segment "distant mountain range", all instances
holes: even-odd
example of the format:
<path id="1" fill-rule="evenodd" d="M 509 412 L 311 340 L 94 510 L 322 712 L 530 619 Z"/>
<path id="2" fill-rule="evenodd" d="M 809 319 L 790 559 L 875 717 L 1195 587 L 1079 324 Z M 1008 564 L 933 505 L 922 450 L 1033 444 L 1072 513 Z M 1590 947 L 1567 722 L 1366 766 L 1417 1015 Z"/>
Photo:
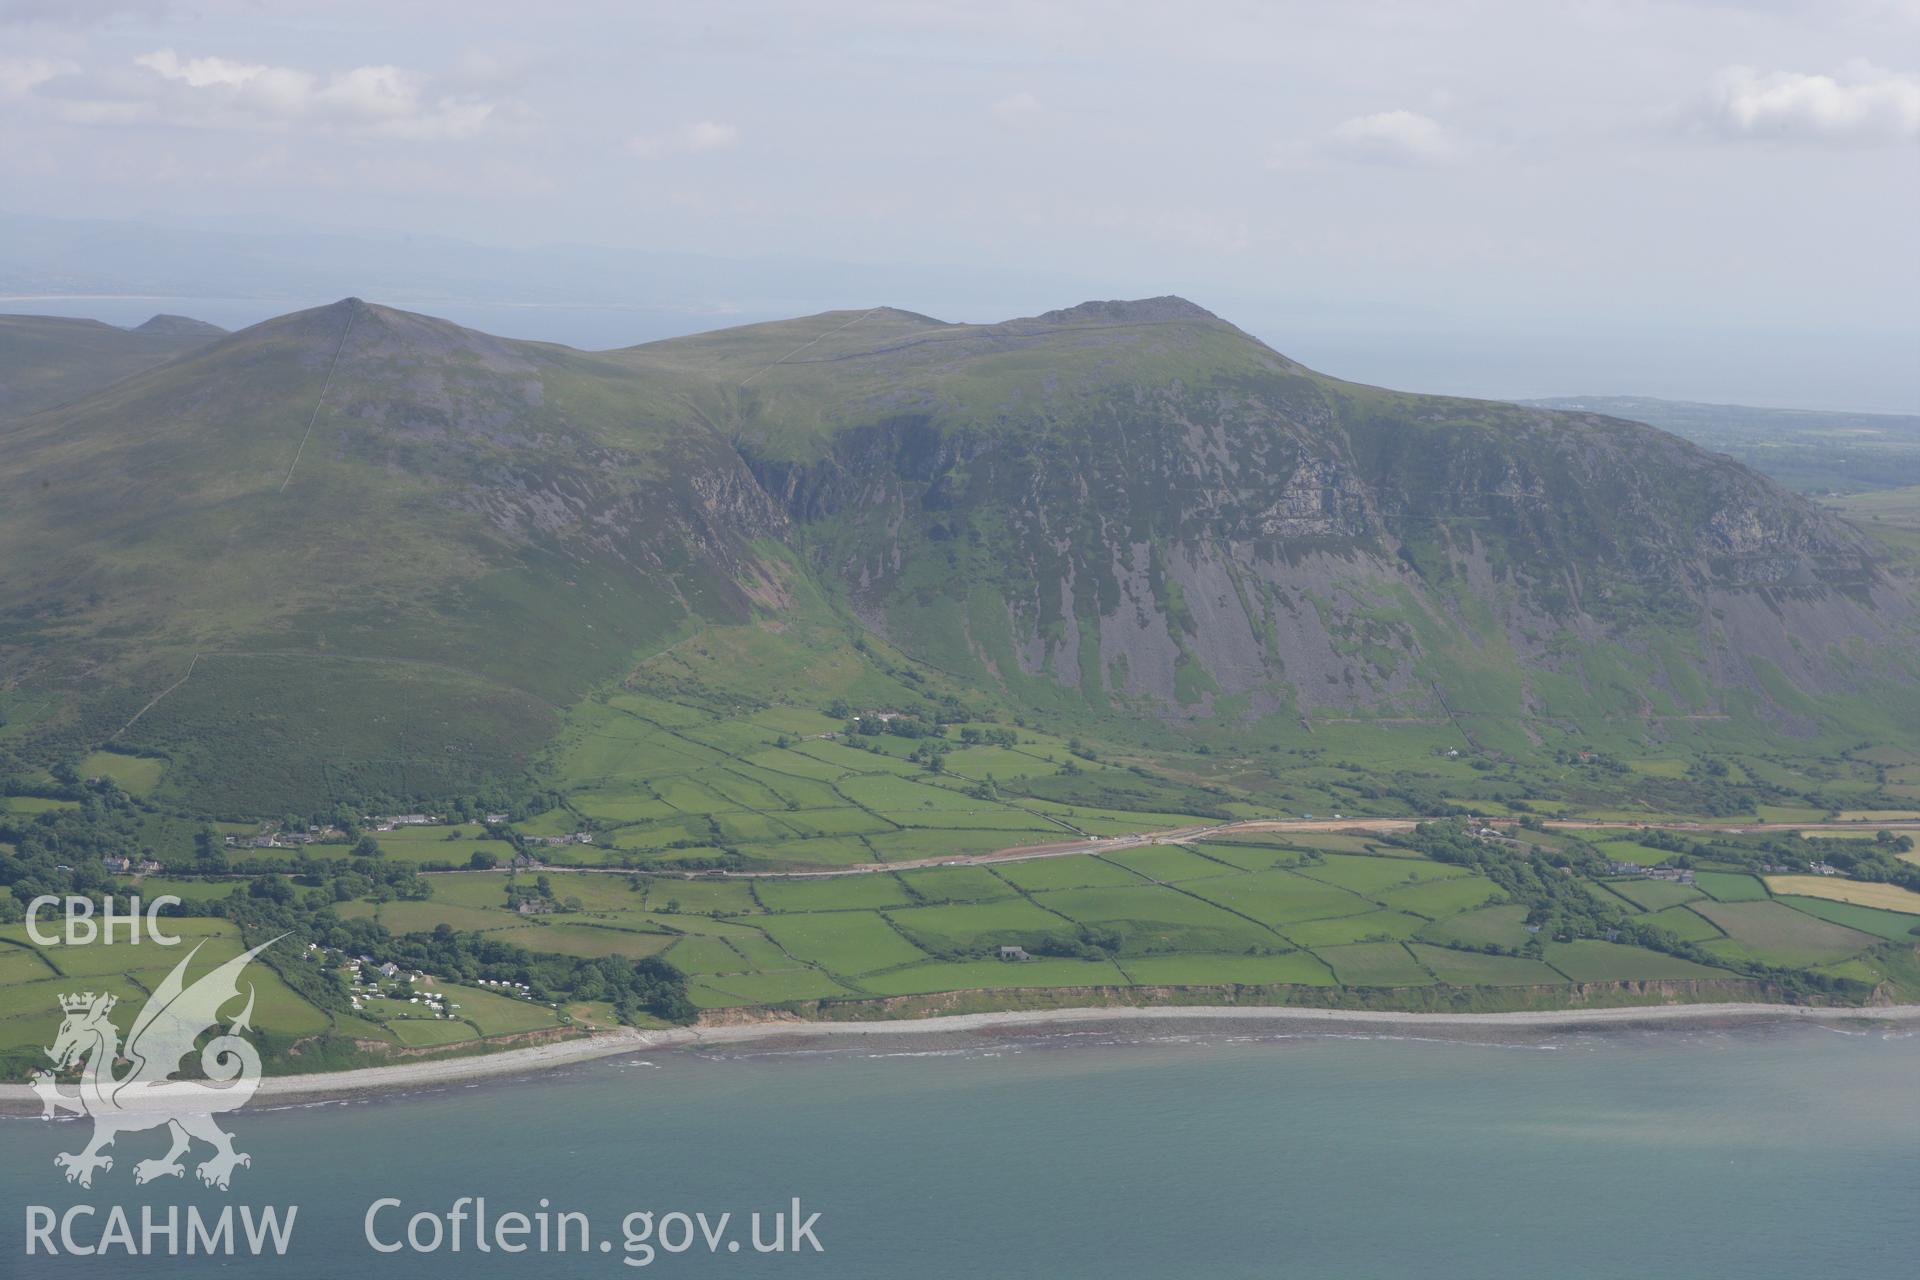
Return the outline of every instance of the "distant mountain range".
<path id="1" fill-rule="evenodd" d="M 1914 591 L 1863 532 L 1728 458 L 1598 408 L 1556 409 L 1383 391 L 1308 370 L 1194 304 L 1171 297 L 1083 305 L 992 325 L 958 325 L 894 309 L 828 313 L 599 353 L 504 339 L 352 298 L 223 335 L 171 320 L 124 332 L 97 325 L 0 323 L 0 379 L 17 411 L 0 420 L 0 667 L 10 748 L 29 763 L 103 742 L 170 754 L 172 784 L 228 807 L 340 795 L 376 774 L 428 795 L 522 768 L 578 700 L 691 635 L 736 635 L 743 673 L 790 669 L 795 700 L 851 684 L 862 661 L 921 671 L 1006 709 L 1136 736 L 1257 726 L 1304 741 L 1316 722 L 1475 717 L 1477 739 L 1517 753 L 1625 721 L 1651 734 L 1664 719 L 1721 715 L 1760 734 L 1913 734 L 1919 673 Z"/>

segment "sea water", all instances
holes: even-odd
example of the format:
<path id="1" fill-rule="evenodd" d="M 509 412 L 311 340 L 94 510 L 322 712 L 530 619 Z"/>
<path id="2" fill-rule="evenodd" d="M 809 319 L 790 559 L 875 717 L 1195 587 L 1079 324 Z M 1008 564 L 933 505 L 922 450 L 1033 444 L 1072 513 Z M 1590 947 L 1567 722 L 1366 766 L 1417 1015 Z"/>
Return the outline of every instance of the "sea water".
<path id="1" fill-rule="evenodd" d="M 173 1180 L 136 1188 L 131 1166 L 164 1150 L 161 1131 L 122 1136 L 114 1168 L 85 1191 L 63 1182 L 52 1157 L 85 1141 L 85 1122 L 0 1121 L 0 1276 L 426 1277 L 684 1275 L 902 1277 L 1339 1277 L 1495 1280 L 1501 1277 L 1878 1278 L 1920 1275 L 1920 1036 L 1885 1026 L 1475 1033 L 1471 1039 L 1393 1033 L 1299 1034 L 1132 1023 L 1048 1033 L 777 1044 L 631 1055 L 548 1074 L 347 1102 L 237 1111 L 223 1121 L 252 1158 L 227 1193 Z M 140 1208 L 298 1208 L 285 1255 L 80 1257 L 25 1254 L 28 1207 L 60 1213 L 90 1204 L 92 1237 L 113 1205 L 138 1229 Z M 583 1248 L 553 1249 L 553 1216 L 567 1211 L 592 1224 Z M 759 1252 L 748 1226 L 757 1211 L 763 1246 L 779 1221 L 783 1251 Z M 516 1212 L 489 1252 L 474 1237 Z M 449 1212 L 466 1201 L 456 1253 Z"/>

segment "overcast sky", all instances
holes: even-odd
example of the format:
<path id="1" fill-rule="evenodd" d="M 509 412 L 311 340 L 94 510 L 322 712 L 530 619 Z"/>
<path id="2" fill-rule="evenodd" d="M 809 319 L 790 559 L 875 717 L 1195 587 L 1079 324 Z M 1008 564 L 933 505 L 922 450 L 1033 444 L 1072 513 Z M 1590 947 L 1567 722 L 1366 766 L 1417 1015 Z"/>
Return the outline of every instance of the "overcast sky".
<path id="1" fill-rule="evenodd" d="M 269 3 L 0 0 L 0 211 L 205 228 L 442 235 L 520 249 L 565 244 L 900 268 L 901 296 L 874 297 L 874 275 L 816 276 L 818 306 L 896 305 L 981 321 L 1077 301 L 1063 287 L 1111 297 L 1180 292 L 1328 371 L 1413 387 L 1498 395 L 1619 392 L 1920 413 L 1920 0 L 1751 3 L 1517 2 L 1076 4 L 980 0 L 789 4 Z"/>

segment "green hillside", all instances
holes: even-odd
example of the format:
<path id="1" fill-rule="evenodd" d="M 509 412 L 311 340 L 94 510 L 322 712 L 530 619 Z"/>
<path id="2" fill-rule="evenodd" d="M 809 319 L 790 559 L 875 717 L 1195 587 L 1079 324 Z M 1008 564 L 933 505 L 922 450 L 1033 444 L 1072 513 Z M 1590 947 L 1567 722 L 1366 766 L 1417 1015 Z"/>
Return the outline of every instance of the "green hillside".
<path id="1" fill-rule="evenodd" d="M 226 332 L 215 326 L 180 316 L 157 315 L 133 329 L 123 329 L 97 321 L 48 316 L 0 315 L 0 419 L 20 417 L 72 401 L 121 379 L 208 344 Z"/>
<path id="2" fill-rule="evenodd" d="M 1063 746 L 1046 778 L 985 769 L 1035 801 L 1171 815 L 1295 805 L 1395 813 L 1454 801 L 1552 803 L 1707 812 L 1873 800 L 1883 766 L 1850 756 L 1866 742 L 1912 749 L 1919 715 L 1912 587 L 1880 543 L 1734 463 L 1635 422 L 1361 387 L 1306 370 L 1190 302 L 1095 303 L 996 325 L 955 325 L 892 309 L 841 312 L 597 354 L 491 336 L 352 299 L 254 326 L 65 405 L 1 425 L 0 592 L 0 741 L 19 780 L 46 779 L 104 747 L 165 762 L 149 794 L 181 813 L 239 820 L 387 800 L 421 807 L 463 796 L 561 794 L 616 778 L 620 803 L 661 800 L 695 826 L 655 845 L 707 849 L 856 834 L 787 824 L 730 834 L 716 818 L 733 802 L 655 794 L 692 756 L 582 752 L 622 696 L 664 699 L 712 724 L 732 757 L 780 734 L 780 719 L 886 713 L 928 726 L 1021 726 Z M 1118 759 L 1123 780 L 1080 767 Z"/>
<path id="3" fill-rule="evenodd" d="M 143 990 L 153 975 L 25 940 L 22 908 L 40 893 L 176 895 L 220 948 L 290 934 L 259 1022 L 274 1069 L 310 1071 L 773 1006 L 824 1019 L 1070 1004 L 1241 1003 L 1450 1011 L 1757 999 L 1849 1004 L 1911 997 L 1917 915 L 1774 892 L 1771 883 L 1920 891 L 1910 834 L 1920 816 L 1919 545 L 1884 501 L 1851 524 L 1727 460 L 1637 422 L 1356 386 L 1307 370 L 1189 302 L 1099 302 L 997 325 L 955 325 L 891 309 L 840 312 L 598 354 L 510 340 L 351 299 L 218 338 L 0 428 L 0 1074 L 36 1060 L 59 986 L 87 974 Z"/>
<path id="4" fill-rule="evenodd" d="M 515 771 L 553 731 L 559 711 L 694 617 L 747 620 L 753 540 L 783 526 L 723 438 L 680 413 L 670 399 L 620 367 L 559 348 L 495 340 L 445 323 L 350 301 L 260 325 L 75 404 L 10 425 L 0 482 L 23 499 L 0 510 L 0 589 L 8 603 L 9 731 L 37 742 L 112 741 L 173 756 L 172 785 L 223 810 L 325 797 L 360 783 L 350 773 L 401 778 L 404 791 L 440 792 Z"/>

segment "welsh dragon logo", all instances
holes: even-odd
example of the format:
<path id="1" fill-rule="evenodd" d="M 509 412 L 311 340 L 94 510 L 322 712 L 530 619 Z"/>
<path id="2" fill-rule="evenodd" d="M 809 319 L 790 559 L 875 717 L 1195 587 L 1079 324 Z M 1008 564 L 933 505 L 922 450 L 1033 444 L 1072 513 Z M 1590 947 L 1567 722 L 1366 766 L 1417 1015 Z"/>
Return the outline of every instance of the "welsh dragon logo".
<path id="1" fill-rule="evenodd" d="M 185 1173 L 182 1161 L 197 1140 L 213 1147 L 213 1155 L 195 1169 L 204 1184 L 226 1190 L 237 1166 L 250 1166 L 250 1156 L 233 1147 L 233 1136 L 220 1128 L 214 1117 L 244 1107 L 258 1087 L 262 1067 L 256 1048 L 241 1034 L 248 1031 L 255 1001 L 250 984 L 240 1016 L 198 1050 L 204 1080 L 171 1079 L 206 1031 L 219 1029 L 221 1009 L 241 995 L 239 979 L 246 966 L 278 937 L 220 965 L 189 986 L 184 977 L 201 944 L 195 946 L 158 987 L 136 1017 L 123 1049 L 111 1017 L 118 998 L 90 993 L 60 997 L 64 1019 L 53 1047 L 46 1051 L 60 1071 L 83 1067 L 76 1093 L 60 1087 L 53 1072 L 35 1071 L 31 1086 L 44 1105 L 43 1120 L 63 1110 L 94 1119 L 93 1138 L 82 1151 L 55 1156 L 68 1181 L 90 1188 L 95 1170 L 112 1170 L 113 1158 L 103 1153 L 121 1133 L 167 1127 L 173 1144 L 163 1157 L 139 1161 L 133 1168 L 136 1184 Z M 114 1075 L 117 1062 L 130 1064 L 124 1075 Z"/>

